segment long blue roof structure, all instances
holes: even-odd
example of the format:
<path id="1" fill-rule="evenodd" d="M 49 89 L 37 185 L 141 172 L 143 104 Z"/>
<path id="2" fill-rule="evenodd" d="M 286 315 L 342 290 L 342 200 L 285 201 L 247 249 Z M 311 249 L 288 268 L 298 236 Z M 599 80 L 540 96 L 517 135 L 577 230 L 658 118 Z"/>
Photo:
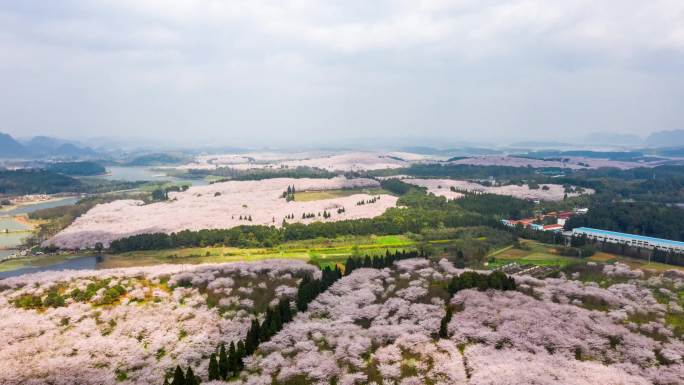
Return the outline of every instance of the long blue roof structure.
<path id="1" fill-rule="evenodd" d="M 618 236 L 637 240 L 646 241 L 650 243 L 655 243 L 668 244 L 680 247 L 684 247 L 684 242 L 677 241 L 645 236 L 631 234 L 591 228 L 585 227 L 580 227 L 573 229 L 573 231 L 584 232 L 589 232 L 606 235 L 614 236 Z"/>

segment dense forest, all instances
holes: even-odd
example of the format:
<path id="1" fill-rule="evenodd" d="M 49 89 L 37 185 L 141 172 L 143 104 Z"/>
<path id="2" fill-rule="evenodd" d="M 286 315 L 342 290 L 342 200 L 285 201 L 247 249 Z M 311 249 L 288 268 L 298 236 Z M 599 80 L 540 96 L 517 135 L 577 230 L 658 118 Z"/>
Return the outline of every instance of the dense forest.
<path id="1" fill-rule="evenodd" d="M 397 178 L 391 178 L 389 179 L 381 180 L 380 182 L 382 188 L 393 193 L 397 195 L 404 195 L 414 190 L 420 189 L 417 186 L 406 183 Z"/>
<path id="2" fill-rule="evenodd" d="M 565 228 L 569 230 L 576 227 L 588 227 L 657 237 L 675 240 L 684 241 L 684 210 L 678 207 L 649 203 L 635 203 L 629 202 L 603 203 L 599 202 L 591 206 L 587 214 L 572 217 L 565 223 Z"/>
<path id="3" fill-rule="evenodd" d="M 67 192 L 74 192 L 82 189 L 82 183 L 77 179 L 51 171 L 36 169 L 23 169 L 21 170 L 0 170 L 0 194 L 14 195 L 37 194 L 51 194 Z"/>
<path id="4" fill-rule="evenodd" d="M 129 166 L 155 166 L 173 164 L 179 164 L 187 160 L 186 158 L 178 156 L 168 154 L 160 153 L 155 154 L 149 154 L 137 156 L 126 163 L 125 164 Z"/>
<path id="5" fill-rule="evenodd" d="M 525 157 L 536 159 L 562 158 L 571 157 L 579 157 L 603 159 L 607 159 L 619 161 L 635 161 L 643 158 L 644 156 L 643 152 L 633 151 L 602 151 L 580 150 L 562 151 L 552 150 L 550 151 L 538 151 L 528 152 Z"/>
<path id="6" fill-rule="evenodd" d="M 623 200 L 630 200 L 650 202 L 675 203 L 684 202 L 684 166 L 665 165 L 652 168 L 638 168 L 623 170 L 612 168 L 603 168 L 591 170 L 579 170 L 572 172 L 561 178 L 556 179 L 556 183 L 569 184 L 596 189 L 598 193 L 594 199 L 606 201 Z"/>
<path id="7" fill-rule="evenodd" d="M 438 177 L 460 179 L 483 179 L 491 177 L 512 179 L 513 178 L 524 178 L 536 175 L 535 169 L 529 168 L 506 166 L 483 166 L 452 164 L 441 164 L 436 163 L 432 164 L 414 164 L 406 168 L 400 170 L 400 173 L 416 177 Z"/>
<path id="8" fill-rule="evenodd" d="M 476 195 L 468 194 L 457 201 L 457 204 L 464 209 L 486 215 L 495 215 L 512 219 L 519 219 L 532 216 L 535 206 L 533 202 L 502 195 L 488 194 L 480 194 Z"/>
<path id="9" fill-rule="evenodd" d="M 101 193 L 122 190 L 134 189 L 146 183 L 141 181 L 136 182 L 124 181 L 112 181 L 94 177 L 78 178 L 43 169 L 21 169 L 19 170 L 0 170 L 0 194 L 13 195 L 40 194 L 75 193 Z"/>
<path id="10" fill-rule="evenodd" d="M 484 179 L 492 177 L 500 183 L 532 183 L 536 184 L 551 183 L 566 185 L 572 185 L 594 189 L 598 193 L 595 198 L 604 200 L 629 199 L 640 201 L 654 201 L 668 203 L 684 203 L 684 166 L 670 165 L 665 165 L 652 168 L 637 168 L 625 170 L 614 168 L 584 169 L 578 170 L 551 168 L 530 168 L 503 166 L 484 166 L 441 164 L 416 164 L 404 169 L 386 170 L 380 170 L 356 176 L 388 176 L 400 174 L 423 178 Z"/>
<path id="11" fill-rule="evenodd" d="M 46 168 L 46 170 L 57 173 L 72 176 L 92 176 L 105 174 L 106 170 L 103 166 L 97 163 L 89 161 L 80 161 L 78 162 L 62 162 L 49 164 Z"/>
<path id="12" fill-rule="evenodd" d="M 194 178 L 202 178 L 211 176 L 223 178 L 214 182 L 214 183 L 232 180 L 260 180 L 274 178 L 331 178 L 337 176 L 337 174 L 321 169 L 301 166 L 294 168 L 277 168 L 257 169 L 241 170 L 229 167 L 220 167 L 212 170 L 196 169 L 189 170 L 186 174 L 178 175 L 179 177 Z"/>

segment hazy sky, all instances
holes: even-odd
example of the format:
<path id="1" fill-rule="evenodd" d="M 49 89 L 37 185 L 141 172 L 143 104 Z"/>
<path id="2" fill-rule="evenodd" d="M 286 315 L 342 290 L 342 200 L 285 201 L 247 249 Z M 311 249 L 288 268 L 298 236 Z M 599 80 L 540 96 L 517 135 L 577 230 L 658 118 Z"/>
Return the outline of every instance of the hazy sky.
<path id="1" fill-rule="evenodd" d="M 525 1 L 469 0 L 342 1 L 96 0 L 82 1 L 0 0 L 0 130 L 19 137 L 39 134 L 70 137 L 156 137 L 185 143 L 264 144 L 320 141 L 332 143 L 355 137 L 428 137 L 455 140 L 513 140 L 527 138 L 558 140 L 598 131 L 645 135 L 653 131 L 684 128 L 684 0 L 529 0 Z"/>

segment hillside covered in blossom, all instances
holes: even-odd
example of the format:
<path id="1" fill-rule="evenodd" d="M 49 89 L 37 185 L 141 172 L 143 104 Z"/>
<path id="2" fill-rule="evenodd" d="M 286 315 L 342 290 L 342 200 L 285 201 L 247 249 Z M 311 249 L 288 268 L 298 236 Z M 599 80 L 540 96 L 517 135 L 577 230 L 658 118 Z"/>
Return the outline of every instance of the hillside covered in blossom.
<path id="1" fill-rule="evenodd" d="M 139 384 L 161 383 L 167 369 L 176 365 L 199 365 L 197 372 L 206 372 L 205 357 L 221 342 L 229 343 L 244 336 L 253 318 L 283 298 L 292 298 L 296 293 L 296 282 L 305 275 L 319 275 L 316 267 L 295 261 L 269 261 L 261 263 L 238 263 L 218 265 L 205 265 L 190 269 L 176 265 L 93 271 L 38 273 L 0 281 L 0 331 L 4 340 L 0 355 L 0 384 L 114 384 L 118 383 Z"/>
<path id="2" fill-rule="evenodd" d="M 0 281 L 0 333 L 6 341 L 0 352 L 0 376 L 5 384 L 182 384 L 332 384 L 616 384 L 680 384 L 684 382 L 684 344 L 681 330 L 667 321 L 681 316 L 684 273 L 672 270 L 656 275 L 618 265 L 589 264 L 569 276 L 545 279 L 457 269 L 449 261 L 416 257 L 415 253 L 347 261 L 345 274 L 338 269 L 321 272 L 317 267 L 300 262 L 273 260 L 254 263 L 119 269 L 113 270 L 39 273 Z M 244 346 L 251 339 L 258 344 L 238 362 L 223 363 L 223 347 Z M 290 320 L 274 322 L 272 310 L 288 302 L 294 315 Z M 277 324 L 267 335 L 263 330 Z"/>
<path id="3" fill-rule="evenodd" d="M 288 189 L 318 191 L 380 186 L 378 181 L 363 178 L 351 179 L 339 177 L 328 179 L 309 179 L 279 178 L 255 181 L 232 181 L 191 188 L 185 191 L 171 193 L 168 201 L 146 204 L 138 200 L 120 200 L 98 205 L 77 219 L 68 227 L 47 241 L 44 245 L 55 245 L 66 249 L 83 248 L 92 248 L 97 242 L 107 246 L 114 240 L 132 235 L 150 233 L 170 233 L 184 230 L 225 229 L 243 225 L 281 226 L 284 221 L 291 223 L 311 223 L 317 221 L 327 222 L 375 217 L 383 213 L 388 208 L 395 206 L 397 200 L 395 196 L 383 195 L 383 199 L 362 193 L 342 197 L 302 202 L 286 199 Z M 358 201 L 373 202 L 368 204 L 358 205 Z M 321 217 L 322 212 L 326 212 L 326 218 Z"/>

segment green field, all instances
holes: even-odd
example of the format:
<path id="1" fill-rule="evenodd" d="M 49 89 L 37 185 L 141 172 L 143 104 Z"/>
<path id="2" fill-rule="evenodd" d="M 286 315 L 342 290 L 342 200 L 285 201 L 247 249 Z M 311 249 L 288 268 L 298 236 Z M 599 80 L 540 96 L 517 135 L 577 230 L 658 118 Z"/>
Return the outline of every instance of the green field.
<path id="1" fill-rule="evenodd" d="M 553 246 L 530 241 L 521 241 L 521 247 L 516 247 L 510 246 L 491 253 L 486 257 L 490 260 L 489 267 L 494 268 L 511 263 L 516 262 L 522 265 L 557 266 L 563 267 L 580 261 L 578 258 L 568 257 L 557 255 Z"/>
<path id="2" fill-rule="evenodd" d="M 490 253 L 486 258 L 490 261 L 487 267 L 496 268 L 511 263 L 516 262 L 522 265 L 556 266 L 563 267 L 573 264 L 589 261 L 600 263 L 612 263 L 619 262 L 627 264 L 632 268 L 644 269 L 659 272 L 671 269 L 675 269 L 684 270 L 684 267 L 653 262 L 621 256 L 603 252 L 598 252 L 589 258 L 583 259 L 558 255 L 556 253 L 555 246 L 540 243 L 528 240 L 520 240 L 520 247 L 509 246 Z"/>
<path id="3" fill-rule="evenodd" d="M 145 266 L 167 263 L 195 264 L 204 263 L 219 263 L 245 261 L 253 261 L 267 259 L 296 259 L 319 264 L 323 266 L 344 262 L 351 255 L 371 255 L 382 254 L 389 250 L 413 249 L 417 243 L 405 235 L 390 235 L 388 236 L 349 236 L 330 239 L 317 239 L 288 242 L 273 248 L 246 248 L 224 247 L 184 248 L 177 249 L 142 251 L 111 255 L 106 255 L 97 268 L 107 268 Z M 57 255 L 53 256 L 34 256 L 0 262 L 0 271 L 7 271 L 27 267 L 45 266 L 61 262 L 77 256 L 71 255 Z"/>
<path id="4" fill-rule="evenodd" d="M 617 255 L 600 252 L 597 252 L 596 254 L 588 258 L 586 260 L 602 263 L 609 263 L 620 262 L 628 265 L 633 269 L 640 269 L 651 270 L 657 272 L 661 272 L 674 269 L 679 270 L 684 270 L 684 267 L 680 266 L 665 264 L 657 262 L 650 262 L 646 260 L 638 259 Z"/>
<path id="5" fill-rule="evenodd" d="M 296 192 L 294 195 L 294 200 L 301 202 L 312 201 L 345 197 L 357 194 L 379 195 L 383 194 L 392 195 L 392 193 L 386 190 L 379 188 L 365 188 L 361 189 L 342 189 L 336 190 L 314 191 L 308 191 Z"/>
<path id="6" fill-rule="evenodd" d="M 387 250 L 414 249 L 415 242 L 406 236 L 400 235 L 392 236 L 372 236 L 342 237 L 331 239 L 319 239 L 288 242 L 274 248 L 250 248 L 216 247 L 190 248 L 133 252 L 116 255 L 108 255 L 99 267 L 104 268 L 151 265 L 163 263 L 218 263 L 282 258 L 287 259 L 297 259 L 317 263 L 323 266 L 342 262 L 352 255 L 382 254 Z"/>

